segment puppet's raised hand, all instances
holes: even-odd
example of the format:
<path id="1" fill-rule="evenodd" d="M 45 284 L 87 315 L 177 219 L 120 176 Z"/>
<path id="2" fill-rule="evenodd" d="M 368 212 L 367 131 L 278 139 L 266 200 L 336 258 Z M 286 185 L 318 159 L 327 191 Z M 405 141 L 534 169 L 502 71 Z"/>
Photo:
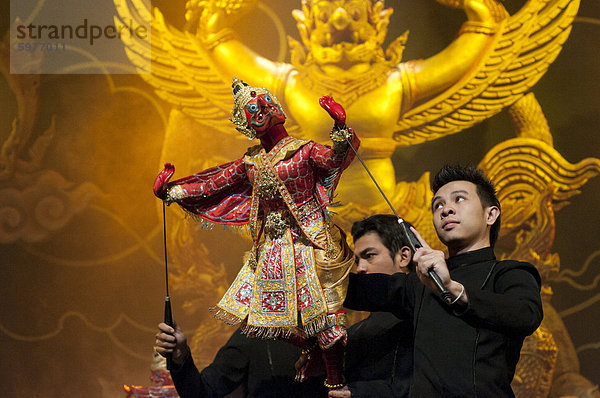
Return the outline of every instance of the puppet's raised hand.
<path id="1" fill-rule="evenodd" d="M 170 179 L 174 173 L 175 169 L 173 164 L 169 163 L 165 163 L 164 168 L 158 175 L 154 181 L 153 190 L 155 195 L 160 199 L 164 200 L 166 196 L 166 192 L 167 184 Z"/>
<path id="2" fill-rule="evenodd" d="M 336 126 L 343 127 L 345 126 L 346 117 L 346 113 L 343 107 L 335 101 L 332 97 L 328 96 L 324 96 L 319 99 L 320 106 L 328 112 L 330 116 L 334 119 Z"/>

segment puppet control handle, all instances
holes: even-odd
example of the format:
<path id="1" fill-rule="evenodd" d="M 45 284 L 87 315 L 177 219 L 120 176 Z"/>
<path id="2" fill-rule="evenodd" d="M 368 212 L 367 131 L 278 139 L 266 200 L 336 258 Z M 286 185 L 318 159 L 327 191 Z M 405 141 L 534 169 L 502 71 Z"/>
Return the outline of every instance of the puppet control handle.
<path id="1" fill-rule="evenodd" d="M 174 325 L 171 307 L 170 296 L 166 296 L 165 298 L 164 319 L 164 323 L 172 327 L 174 327 Z M 169 371 L 172 369 L 172 354 L 167 354 L 166 359 L 166 366 Z"/>
<path id="2" fill-rule="evenodd" d="M 434 282 L 440 292 L 442 299 L 449 305 L 452 301 L 452 295 L 444 286 L 440 278 L 434 270 L 430 269 L 428 272 L 429 276 Z M 398 221 L 408 241 L 413 253 L 417 250 L 415 249 L 422 247 L 421 243 L 419 241 L 416 237 L 414 233 L 407 227 L 402 218 L 398 217 Z"/>

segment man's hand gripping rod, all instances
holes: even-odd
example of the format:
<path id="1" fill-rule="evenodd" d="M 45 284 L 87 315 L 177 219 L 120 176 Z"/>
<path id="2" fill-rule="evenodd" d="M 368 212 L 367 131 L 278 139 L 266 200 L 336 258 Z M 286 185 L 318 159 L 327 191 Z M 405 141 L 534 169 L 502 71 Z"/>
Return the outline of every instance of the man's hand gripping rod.
<path id="1" fill-rule="evenodd" d="M 383 191 L 366 165 L 356 149 L 354 148 L 343 130 L 347 130 L 345 125 L 342 129 L 336 125 L 336 127 L 341 133 L 351 149 L 353 150 L 356 156 L 381 194 L 396 217 L 401 228 L 406 236 L 414 256 L 416 249 L 422 247 L 422 246 L 412 231 L 408 228 L 401 217 L 399 217 L 391 203 Z M 452 295 L 444 286 L 441 280 L 437 274 L 432 268 L 428 272 L 429 276 L 434 282 L 438 288 L 443 299 L 449 304 L 452 300 Z"/>

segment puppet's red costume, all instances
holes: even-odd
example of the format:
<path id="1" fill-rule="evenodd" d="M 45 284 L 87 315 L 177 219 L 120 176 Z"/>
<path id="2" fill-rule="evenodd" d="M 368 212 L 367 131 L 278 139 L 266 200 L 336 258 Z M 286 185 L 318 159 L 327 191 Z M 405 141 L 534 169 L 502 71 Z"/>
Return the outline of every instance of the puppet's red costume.
<path id="1" fill-rule="evenodd" d="M 244 333 L 256 336 L 282 338 L 306 346 L 315 338 L 325 353 L 329 386 L 341 387 L 340 350 L 346 339 L 346 317 L 342 307 L 347 287 L 347 276 L 354 259 L 339 228 L 330 222 L 327 208 L 342 172 L 352 161 L 354 154 L 348 143 L 358 149 L 359 141 L 352 129 L 345 129 L 345 114 L 342 108 L 329 97 L 323 97 L 320 102 L 337 123 L 332 132 L 333 147 L 288 136 L 283 127 L 284 114 L 277 100 L 266 89 L 251 87 L 234 78 L 234 120 L 239 130 L 250 136 L 256 134 L 262 143 L 250 148 L 243 158 L 167 184 L 174 170 L 169 164 L 157 178 L 155 193 L 167 202 L 176 202 L 188 212 L 210 222 L 233 225 L 248 225 L 254 244 L 239 274 L 217 306 L 216 316 L 230 323 L 243 322 Z"/>

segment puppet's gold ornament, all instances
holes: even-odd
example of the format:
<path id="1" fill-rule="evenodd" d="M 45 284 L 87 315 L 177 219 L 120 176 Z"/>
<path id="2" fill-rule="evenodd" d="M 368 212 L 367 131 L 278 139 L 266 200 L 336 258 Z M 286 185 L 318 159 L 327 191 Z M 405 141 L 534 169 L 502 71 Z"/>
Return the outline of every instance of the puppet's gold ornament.
<path id="1" fill-rule="evenodd" d="M 229 122 L 231 105 L 229 83 L 233 74 L 253 85 L 268 87 L 282 102 L 288 113 L 287 130 L 302 138 L 324 140 L 329 121 L 314 105 L 322 94 L 332 95 L 344 106 L 362 140 L 361 155 L 400 214 L 415 225 L 428 242 L 436 241 L 428 209 L 431 198 L 428 172 L 415 182 L 396 182 L 390 156 L 396 147 L 418 144 L 456 133 L 508 108 L 516 138 L 499 144 L 486 155 L 480 165 L 497 185 L 503 209 L 503 226 L 499 242 L 508 248 L 509 257 L 532 262 L 539 268 L 545 283 L 553 278 L 561 264 L 558 255 L 550 251 L 555 233 L 554 214 L 588 180 L 600 172 L 598 159 L 587 159 L 571 165 L 552 147 L 552 135 L 538 102 L 528 90 L 539 80 L 556 57 L 568 37 L 580 0 L 528 0 L 515 15 L 509 15 L 500 2 L 493 0 L 437 0 L 440 4 L 463 9 L 467 17 L 456 39 L 441 52 L 425 60 L 402 61 L 402 53 L 408 38 L 408 32 L 393 40 L 386 50 L 382 47 L 391 13 L 380 0 L 326 1 L 303 0 L 300 9 L 293 12 L 300 35 L 300 41 L 289 38 L 291 63 L 269 61 L 249 49 L 234 29 L 247 11 L 257 6 L 257 0 L 189 0 L 186 5 L 187 31 L 179 31 L 168 24 L 158 8 L 151 13 L 139 0 L 115 0 L 121 20 L 133 19 L 152 24 L 152 48 L 132 37 L 124 37 L 130 57 L 161 98 L 174 105 L 169 133 L 186 130 L 190 118 L 212 130 L 199 140 L 206 146 L 209 135 L 234 133 Z M 513 386 L 517 396 L 548 396 L 553 369 L 576 368 L 572 363 L 562 363 L 555 350 L 566 352 L 572 346 L 558 316 L 549 303 L 551 291 L 546 283 L 544 290 L 546 325 L 528 339 L 524 347 L 525 360 L 520 363 Z M 346 229 L 357 219 L 388 210 L 374 189 L 364 189 L 371 183 L 358 164 L 348 170 L 339 190 L 342 207 L 336 208 L 339 223 Z M 590 383 L 576 374 L 570 392 Z M 542 371 L 546 377 L 536 377 L 530 373 Z M 149 59 L 153 61 L 151 70 L 145 70 Z"/>

